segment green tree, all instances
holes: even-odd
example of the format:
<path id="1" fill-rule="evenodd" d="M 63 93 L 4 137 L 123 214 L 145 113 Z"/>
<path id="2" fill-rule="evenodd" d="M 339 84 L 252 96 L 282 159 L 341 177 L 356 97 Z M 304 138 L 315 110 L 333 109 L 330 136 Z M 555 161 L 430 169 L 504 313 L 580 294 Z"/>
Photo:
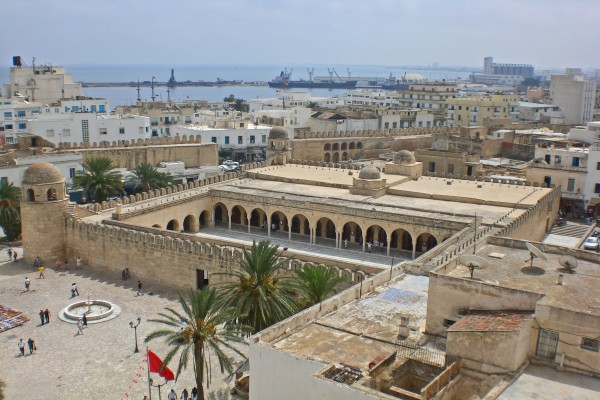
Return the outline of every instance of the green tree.
<path id="1" fill-rule="evenodd" d="M 20 189 L 11 183 L 4 181 L 0 182 L 0 225 L 8 239 L 12 241 L 18 238 L 21 232 L 20 209 Z"/>
<path id="2" fill-rule="evenodd" d="M 293 280 L 293 284 L 300 296 L 300 301 L 302 306 L 307 307 L 320 303 L 332 294 L 338 284 L 344 280 L 338 274 L 337 270 L 333 267 L 317 265 L 305 265 L 302 269 L 297 272 L 297 277 Z"/>
<path id="3" fill-rule="evenodd" d="M 119 172 L 111 170 L 114 168 L 110 159 L 105 157 L 95 157 L 87 160 L 83 163 L 83 170 L 77 172 L 73 178 L 73 187 L 83 189 L 85 197 L 89 196 L 92 201 L 101 202 L 107 199 L 108 196 L 117 194 L 122 191 L 123 186 Z"/>
<path id="4" fill-rule="evenodd" d="M 291 280 L 276 276 L 276 271 L 286 260 L 280 258 L 278 247 L 265 240 L 253 244 L 249 250 L 244 248 L 242 257 L 239 261 L 240 269 L 231 273 L 234 282 L 223 284 L 223 299 L 225 306 L 235 308 L 240 314 L 240 321 L 244 324 L 250 326 L 255 333 L 269 326 L 290 316 L 298 310 L 298 306 L 296 302 L 296 295 Z"/>
<path id="5" fill-rule="evenodd" d="M 166 308 L 164 313 L 159 313 L 160 318 L 148 320 L 166 326 L 166 328 L 157 330 L 149 334 L 145 339 L 145 343 L 158 338 L 163 338 L 171 348 L 162 363 L 166 365 L 179 353 L 176 375 L 176 380 L 182 371 L 186 369 L 191 355 L 193 362 L 196 385 L 198 389 L 198 399 L 205 400 L 203 382 L 206 375 L 207 384 L 209 383 L 211 354 L 217 357 L 222 372 L 233 373 L 233 366 L 224 352 L 224 348 L 230 349 L 245 358 L 247 357 L 231 343 L 245 343 L 244 335 L 248 332 L 250 328 L 234 323 L 238 313 L 232 309 L 218 306 L 218 299 L 215 289 L 206 288 L 200 291 L 189 289 L 187 300 L 180 294 L 179 301 L 182 311 L 177 311 L 171 308 Z"/>
<path id="6" fill-rule="evenodd" d="M 313 101 L 309 101 L 306 105 L 307 108 L 314 109 L 318 107 L 318 103 Z"/>
<path id="7" fill-rule="evenodd" d="M 244 99 L 238 98 L 235 99 L 234 109 L 237 111 L 248 112 L 249 110 L 249 104 L 246 103 Z"/>
<path id="8" fill-rule="evenodd" d="M 540 80 L 539 78 L 535 78 L 529 77 L 530 78 L 525 78 L 521 83 L 522 86 L 531 87 L 539 87 L 540 85 Z"/>
<path id="9" fill-rule="evenodd" d="M 4 381 L 0 379 L 0 400 L 3 400 L 5 398 L 4 395 L 4 391 L 5 385 Z"/>
<path id="10" fill-rule="evenodd" d="M 141 163 L 132 171 L 133 175 L 129 180 L 133 183 L 138 183 L 141 187 L 143 191 L 145 191 L 162 188 L 173 184 L 173 180 L 171 176 L 165 173 L 158 171 L 153 165 L 146 163 Z"/>
<path id="11" fill-rule="evenodd" d="M 224 98 L 224 102 L 228 102 L 231 103 L 236 101 L 234 100 L 236 100 L 234 95 L 232 94 L 228 95 L 230 96 Z"/>

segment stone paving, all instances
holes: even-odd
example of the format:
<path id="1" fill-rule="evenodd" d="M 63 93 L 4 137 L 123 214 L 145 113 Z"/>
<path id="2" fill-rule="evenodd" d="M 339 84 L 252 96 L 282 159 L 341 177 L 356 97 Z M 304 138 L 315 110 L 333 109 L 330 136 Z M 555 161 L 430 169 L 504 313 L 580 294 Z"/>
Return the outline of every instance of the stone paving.
<path id="1" fill-rule="evenodd" d="M 166 307 L 178 308 L 175 290 L 154 285 L 144 287 L 145 295 L 136 297 L 137 281 L 134 275 L 130 281 L 123 281 L 116 274 L 84 268 L 57 273 L 53 268 L 46 268 L 45 279 L 38 279 L 39 272 L 21 262 L 9 262 L 5 249 L 0 249 L 0 304 L 24 312 L 31 320 L 19 327 L 0 333 L 0 376 L 7 384 L 5 394 L 7 399 L 141 399 L 148 394 L 147 375 L 143 361 L 145 346 L 142 339 L 153 330 L 159 328 L 158 324 L 147 322 Z M 93 298 L 108 300 L 122 307 L 122 314 L 110 321 L 91 325 L 85 329 L 83 335 L 77 335 L 77 326 L 60 321 L 56 316 L 59 311 L 76 300 L 86 300 L 89 292 Z M 226 384 L 216 361 L 213 356 L 212 382 L 208 391 L 207 399 L 224 399 L 235 398 L 228 393 L 232 384 Z M 165 385 L 161 390 L 164 400 L 172 387 L 179 394 L 186 387 L 189 392 L 194 385 L 192 363 L 188 369 L 182 373 L 178 382 Z M 18 341 L 21 337 L 25 342 L 30 337 L 36 342 L 37 350 L 33 355 L 19 356 Z M 167 346 L 159 339 L 149 343 L 150 349 L 163 358 L 167 352 Z M 135 321 L 138 316 L 142 320 L 137 330 L 140 353 L 134 353 L 134 332 L 129 325 L 129 321 Z M 41 326 L 38 314 L 41 308 L 48 308 L 52 314 L 48 325 Z M 71 298 L 70 286 L 73 282 L 77 283 L 80 294 L 75 300 Z M 27 275 L 31 280 L 30 292 L 24 292 L 24 280 Z M 156 383 L 165 382 L 156 374 L 151 374 Z M 153 388 L 152 399 L 158 399 L 158 390 Z M 176 360 L 169 367 L 176 373 Z M 16 248 L 20 256 L 23 249 Z M 136 373 L 141 373 L 141 378 L 136 377 Z M 247 354 L 247 348 L 242 350 Z"/>

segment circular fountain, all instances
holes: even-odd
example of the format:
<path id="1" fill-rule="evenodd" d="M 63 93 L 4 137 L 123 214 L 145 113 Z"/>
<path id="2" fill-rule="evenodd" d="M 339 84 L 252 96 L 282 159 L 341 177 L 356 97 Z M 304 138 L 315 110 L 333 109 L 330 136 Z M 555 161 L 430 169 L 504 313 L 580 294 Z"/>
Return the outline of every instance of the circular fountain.
<path id="1" fill-rule="evenodd" d="M 71 304 L 61 310 L 57 317 L 63 321 L 69 323 L 77 323 L 85 314 L 88 324 L 104 322 L 115 318 L 122 312 L 120 307 L 108 301 L 99 299 L 91 300 L 91 295 L 88 294 L 88 301 L 79 301 Z"/>

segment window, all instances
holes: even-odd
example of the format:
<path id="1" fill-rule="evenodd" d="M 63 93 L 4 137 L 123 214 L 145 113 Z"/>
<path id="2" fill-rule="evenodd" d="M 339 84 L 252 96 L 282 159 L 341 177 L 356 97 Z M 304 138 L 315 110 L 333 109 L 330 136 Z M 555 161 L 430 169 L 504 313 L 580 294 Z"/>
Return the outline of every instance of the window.
<path id="1" fill-rule="evenodd" d="M 72 112 L 77 112 L 79 111 L 79 107 L 77 106 L 72 106 L 71 109 Z"/>
<path id="2" fill-rule="evenodd" d="M 239 125 L 240 128 L 243 128 L 244 127 L 244 123 L 242 122 L 240 122 Z"/>
<path id="3" fill-rule="evenodd" d="M 24 111 L 17 111 L 17 117 L 24 117 L 26 116 L 26 112 Z"/>
<path id="4" fill-rule="evenodd" d="M 581 344 L 581 348 L 587 350 L 591 351 L 598 352 L 600 351 L 600 341 L 596 339 L 587 338 L 583 337 L 582 340 Z"/>
<path id="5" fill-rule="evenodd" d="M 559 332 L 540 329 L 538 339 L 536 353 L 538 356 L 552 360 L 554 360 L 556 356 L 556 352 L 559 336 Z"/>
<path id="6" fill-rule="evenodd" d="M 82 123 L 82 140 L 85 141 L 89 141 L 89 124 L 88 120 L 82 120 L 81 125 Z M 70 131 L 69 134 L 70 136 Z"/>
<path id="7" fill-rule="evenodd" d="M 48 129 L 50 130 L 46 130 L 46 136 L 49 137 L 54 137 L 54 130 L 52 129 Z"/>
<path id="8" fill-rule="evenodd" d="M 435 162 L 429 162 L 429 172 L 435 172 Z"/>
<path id="9" fill-rule="evenodd" d="M 75 168 L 70 168 L 69 170 L 69 174 L 70 178 L 73 178 L 75 175 Z"/>
<path id="10" fill-rule="evenodd" d="M 579 167 L 580 163 L 580 158 L 578 157 L 573 157 L 572 160 L 572 166 L 575 167 Z"/>
<path id="11" fill-rule="evenodd" d="M 69 137 L 70 137 L 70 129 L 66 129 L 66 128 L 62 130 L 62 136 Z"/>
<path id="12" fill-rule="evenodd" d="M 11 124 L 5 124 L 5 129 L 7 130 L 11 130 L 13 129 L 13 125 Z"/>
<path id="13" fill-rule="evenodd" d="M 557 155 L 555 155 L 555 165 L 560 165 L 561 163 L 561 156 Z"/>
<path id="14" fill-rule="evenodd" d="M 393 122 L 392 127 L 394 129 L 398 128 L 397 127 L 397 122 Z"/>
<path id="15" fill-rule="evenodd" d="M 4 112 L 4 118 L 12 118 L 12 112 Z"/>
<path id="16" fill-rule="evenodd" d="M 446 319 L 443 320 L 443 325 L 446 329 L 455 324 L 456 322 L 457 321 Z"/>
<path id="17" fill-rule="evenodd" d="M 26 123 L 19 123 L 18 125 L 18 129 L 26 129 Z"/>
<path id="18" fill-rule="evenodd" d="M 568 179 L 567 191 L 570 192 L 574 192 L 575 190 L 575 179 L 571 178 Z"/>
<path id="19" fill-rule="evenodd" d="M 230 145 L 230 138 L 229 136 L 225 136 L 224 139 L 224 144 L 228 145 L 229 143 Z"/>
<path id="20" fill-rule="evenodd" d="M 600 183 L 596 183 L 595 185 L 595 189 L 594 193 L 600 193 Z"/>
<path id="21" fill-rule="evenodd" d="M 253 144 L 256 142 L 255 137 L 256 136 L 252 135 L 250 137 L 250 143 Z"/>
<path id="22" fill-rule="evenodd" d="M 119 127 L 119 134 L 125 134 L 125 128 L 123 127 Z"/>
<path id="23" fill-rule="evenodd" d="M 389 122 L 385 122 L 384 125 L 384 129 L 389 129 Z"/>
<path id="24" fill-rule="evenodd" d="M 102 135 L 107 135 L 107 128 L 99 128 L 99 134 Z"/>
<path id="25" fill-rule="evenodd" d="M 104 113 L 105 111 L 105 105 L 100 105 L 98 106 L 98 110 L 100 113 Z"/>
<path id="26" fill-rule="evenodd" d="M 238 144 L 243 144 L 243 136 L 238 136 Z"/>
<path id="27" fill-rule="evenodd" d="M 217 143 L 217 137 L 211 137 L 211 142 L 213 143 Z"/>
<path id="28" fill-rule="evenodd" d="M 600 170 L 600 162 L 597 162 L 597 170 Z"/>
<path id="29" fill-rule="evenodd" d="M 96 111 L 96 105 L 91 105 L 90 107 L 90 111 L 95 113 Z"/>
<path id="30" fill-rule="evenodd" d="M 261 141 L 263 142 L 261 143 L 266 143 L 266 138 L 267 140 L 266 135 L 262 135 Z"/>

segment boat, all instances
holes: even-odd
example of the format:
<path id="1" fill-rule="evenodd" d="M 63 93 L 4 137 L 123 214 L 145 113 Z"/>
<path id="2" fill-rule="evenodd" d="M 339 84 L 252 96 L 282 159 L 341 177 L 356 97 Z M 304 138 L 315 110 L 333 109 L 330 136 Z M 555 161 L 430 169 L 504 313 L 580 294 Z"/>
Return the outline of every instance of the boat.
<path id="1" fill-rule="evenodd" d="M 269 87 L 276 88 L 304 88 L 335 89 L 352 89 L 356 88 L 357 80 L 343 79 L 339 77 L 333 68 L 328 77 L 312 77 L 312 72 L 309 70 L 309 80 L 291 80 L 292 70 L 288 71 L 286 68 L 284 71 L 281 71 L 280 75 L 276 77 L 271 81 L 268 82 Z M 334 73 L 337 77 L 337 79 L 332 78 Z"/>

